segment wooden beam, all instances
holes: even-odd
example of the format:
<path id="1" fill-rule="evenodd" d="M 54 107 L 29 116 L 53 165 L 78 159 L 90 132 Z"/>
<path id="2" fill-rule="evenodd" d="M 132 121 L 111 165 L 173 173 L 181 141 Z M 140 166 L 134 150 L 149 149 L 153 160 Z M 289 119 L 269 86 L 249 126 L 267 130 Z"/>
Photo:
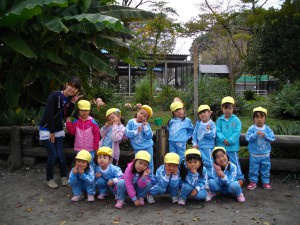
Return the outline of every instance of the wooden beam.
<path id="1" fill-rule="evenodd" d="M 12 126 L 10 131 L 11 135 L 10 134 L 11 140 L 10 146 L 11 150 L 12 170 L 18 169 L 22 167 L 22 161 L 21 142 L 21 138 L 20 127 L 18 126 Z"/>

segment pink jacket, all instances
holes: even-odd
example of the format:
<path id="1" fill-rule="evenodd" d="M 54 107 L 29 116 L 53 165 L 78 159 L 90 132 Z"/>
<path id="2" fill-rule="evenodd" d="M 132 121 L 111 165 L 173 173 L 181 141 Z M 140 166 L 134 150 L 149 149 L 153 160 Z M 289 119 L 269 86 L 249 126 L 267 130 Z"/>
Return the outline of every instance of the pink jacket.
<path id="1" fill-rule="evenodd" d="M 111 136 L 112 142 L 113 158 L 117 160 L 119 160 L 120 154 L 120 149 L 119 145 L 125 137 L 124 135 L 125 133 L 125 128 L 123 124 L 119 125 L 119 126 L 115 124 L 112 127 L 112 134 Z M 104 126 L 100 129 L 100 131 L 101 139 L 99 143 L 99 147 L 102 147 L 102 143 L 110 127 Z"/>
<path id="2" fill-rule="evenodd" d="M 66 122 L 66 126 L 68 131 L 71 135 L 75 135 L 74 150 L 77 151 L 84 149 L 88 151 L 97 151 L 98 149 L 98 145 L 100 138 L 100 134 L 98 125 L 96 121 L 90 116 L 89 116 L 87 120 L 83 121 L 80 117 L 72 122 Z"/>
<path id="3" fill-rule="evenodd" d="M 132 199 L 136 199 L 136 189 L 135 191 L 133 180 L 136 175 L 132 173 L 132 169 L 134 165 L 134 162 L 132 162 L 128 164 L 123 177 L 124 181 L 125 181 L 126 189 L 127 192 L 129 197 Z M 137 183 L 140 188 L 145 188 L 149 179 L 142 176 L 138 176 L 138 178 Z"/>

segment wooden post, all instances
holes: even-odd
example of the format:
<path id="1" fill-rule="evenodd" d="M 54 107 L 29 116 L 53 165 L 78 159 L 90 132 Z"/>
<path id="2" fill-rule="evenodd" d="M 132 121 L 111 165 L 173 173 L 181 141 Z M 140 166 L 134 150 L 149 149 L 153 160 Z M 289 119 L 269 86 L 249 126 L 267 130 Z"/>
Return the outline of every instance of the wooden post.
<path id="1" fill-rule="evenodd" d="M 156 166 L 157 168 L 164 163 L 164 157 L 165 155 L 168 151 L 168 132 L 166 126 L 162 126 L 161 129 L 157 129 L 156 132 Z"/>
<path id="2" fill-rule="evenodd" d="M 10 143 L 11 153 L 12 166 L 11 168 L 12 170 L 21 168 L 22 164 L 22 160 L 21 145 L 21 138 L 20 127 L 18 126 L 12 126 L 11 129 L 11 133 L 10 137 L 11 139 Z"/>
<path id="3" fill-rule="evenodd" d="M 194 67 L 194 124 L 198 119 L 198 111 L 197 113 L 198 105 L 198 81 L 199 83 L 198 76 L 198 47 L 195 41 L 193 48 Z"/>

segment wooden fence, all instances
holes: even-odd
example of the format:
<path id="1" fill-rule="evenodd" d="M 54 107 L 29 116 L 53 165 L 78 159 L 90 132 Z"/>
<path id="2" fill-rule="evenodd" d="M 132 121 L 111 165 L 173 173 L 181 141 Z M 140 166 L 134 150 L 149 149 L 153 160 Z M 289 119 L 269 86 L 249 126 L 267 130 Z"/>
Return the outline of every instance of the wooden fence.
<path id="1" fill-rule="evenodd" d="M 9 127 L 0 127 L 0 135 L 10 135 L 10 143 L 6 145 L 0 145 L 0 154 L 4 154 L 9 155 L 9 160 L 12 169 L 19 169 L 23 164 L 31 165 L 35 164 L 37 158 L 42 157 L 47 157 L 47 152 L 41 143 L 35 146 L 32 145 L 33 136 L 38 141 L 38 128 L 35 126 L 13 126 Z M 168 133 L 164 125 L 161 129 L 157 129 L 154 133 L 154 149 L 155 165 L 159 166 L 159 165 L 163 164 L 164 155 L 168 152 Z M 300 170 L 300 159 L 285 159 L 271 158 L 272 171 L 281 171 Z M 300 149 L 300 136 L 282 135 L 275 135 L 276 140 L 271 143 L 272 147 L 277 147 L 283 149 L 293 148 Z M 133 151 L 121 151 L 121 159 L 130 161 L 134 156 Z M 76 153 L 72 148 L 64 147 L 64 150 L 66 158 L 74 158 Z M 243 169 L 248 169 L 249 163 L 247 158 L 241 158 L 240 161 Z M 241 134 L 240 141 L 241 146 L 247 146 L 247 142 L 245 139 L 245 134 Z"/>

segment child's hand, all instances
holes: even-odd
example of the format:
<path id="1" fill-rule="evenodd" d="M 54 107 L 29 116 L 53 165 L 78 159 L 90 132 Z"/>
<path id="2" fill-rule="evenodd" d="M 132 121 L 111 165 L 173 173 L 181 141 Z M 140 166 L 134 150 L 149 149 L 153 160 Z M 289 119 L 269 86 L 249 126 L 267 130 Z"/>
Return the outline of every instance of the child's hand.
<path id="1" fill-rule="evenodd" d="M 105 125 L 107 127 L 109 127 L 110 126 L 110 122 L 106 122 Z"/>
<path id="2" fill-rule="evenodd" d="M 145 121 L 143 122 L 143 126 L 145 126 L 149 123 L 146 121 Z"/>
<path id="3" fill-rule="evenodd" d="M 139 207 L 140 205 L 140 201 L 139 200 L 135 200 L 134 203 L 135 206 Z"/>
<path id="4" fill-rule="evenodd" d="M 193 189 L 192 193 L 191 191 L 191 196 L 194 197 L 197 195 L 198 191 L 195 189 Z"/>
<path id="5" fill-rule="evenodd" d="M 227 139 L 222 142 L 227 146 L 229 146 L 229 143 Z"/>
<path id="6" fill-rule="evenodd" d="M 102 174 L 100 172 L 96 172 L 95 176 L 97 177 L 95 178 L 100 178 Z"/>
<path id="7" fill-rule="evenodd" d="M 72 103 L 76 103 L 79 99 L 80 98 L 84 95 L 79 95 L 79 91 L 75 96 L 72 97 L 71 101 Z"/>
<path id="8" fill-rule="evenodd" d="M 138 132 L 139 134 L 142 130 L 142 126 L 139 126 L 138 128 Z"/>
<path id="9" fill-rule="evenodd" d="M 193 145 L 193 149 L 194 148 L 198 149 L 198 145 L 196 144 L 197 145 Z"/>
<path id="10" fill-rule="evenodd" d="M 177 168 L 173 170 L 172 173 L 173 175 L 177 175 L 178 173 L 178 168 Z"/>
<path id="11" fill-rule="evenodd" d="M 216 171 L 221 171 L 221 167 L 219 165 L 213 164 L 214 167 Z"/>
<path id="12" fill-rule="evenodd" d="M 79 174 L 83 175 L 82 174 L 84 173 L 84 169 L 78 169 Z"/>
<path id="13" fill-rule="evenodd" d="M 143 174 L 144 177 L 147 177 L 150 173 L 150 169 L 149 168 L 145 170 Z"/>
<path id="14" fill-rule="evenodd" d="M 210 130 L 211 126 L 212 125 L 207 125 L 206 128 L 208 130 Z"/>
<path id="15" fill-rule="evenodd" d="M 261 137 L 263 138 L 265 135 L 265 133 L 260 131 L 257 131 L 257 134 Z"/>
<path id="16" fill-rule="evenodd" d="M 114 183 L 114 181 L 113 180 L 109 180 L 107 183 L 108 186 L 112 186 Z"/>
<path id="17" fill-rule="evenodd" d="M 78 169 L 76 165 L 74 167 L 73 174 L 78 174 Z"/>
<path id="18" fill-rule="evenodd" d="M 67 117 L 66 122 L 71 122 L 71 121 L 70 117 Z"/>
<path id="19" fill-rule="evenodd" d="M 216 173 L 218 177 L 223 178 L 225 177 L 225 175 L 223 171 L 221 170 L 219 171 L 216 172 Z"/>
<path id="20" fill-rule="evenodd" d="M 166 168 L 166 175 L 169 176 L 171 175 L 172 171 L 171 170 L 167 170 Z"/>

